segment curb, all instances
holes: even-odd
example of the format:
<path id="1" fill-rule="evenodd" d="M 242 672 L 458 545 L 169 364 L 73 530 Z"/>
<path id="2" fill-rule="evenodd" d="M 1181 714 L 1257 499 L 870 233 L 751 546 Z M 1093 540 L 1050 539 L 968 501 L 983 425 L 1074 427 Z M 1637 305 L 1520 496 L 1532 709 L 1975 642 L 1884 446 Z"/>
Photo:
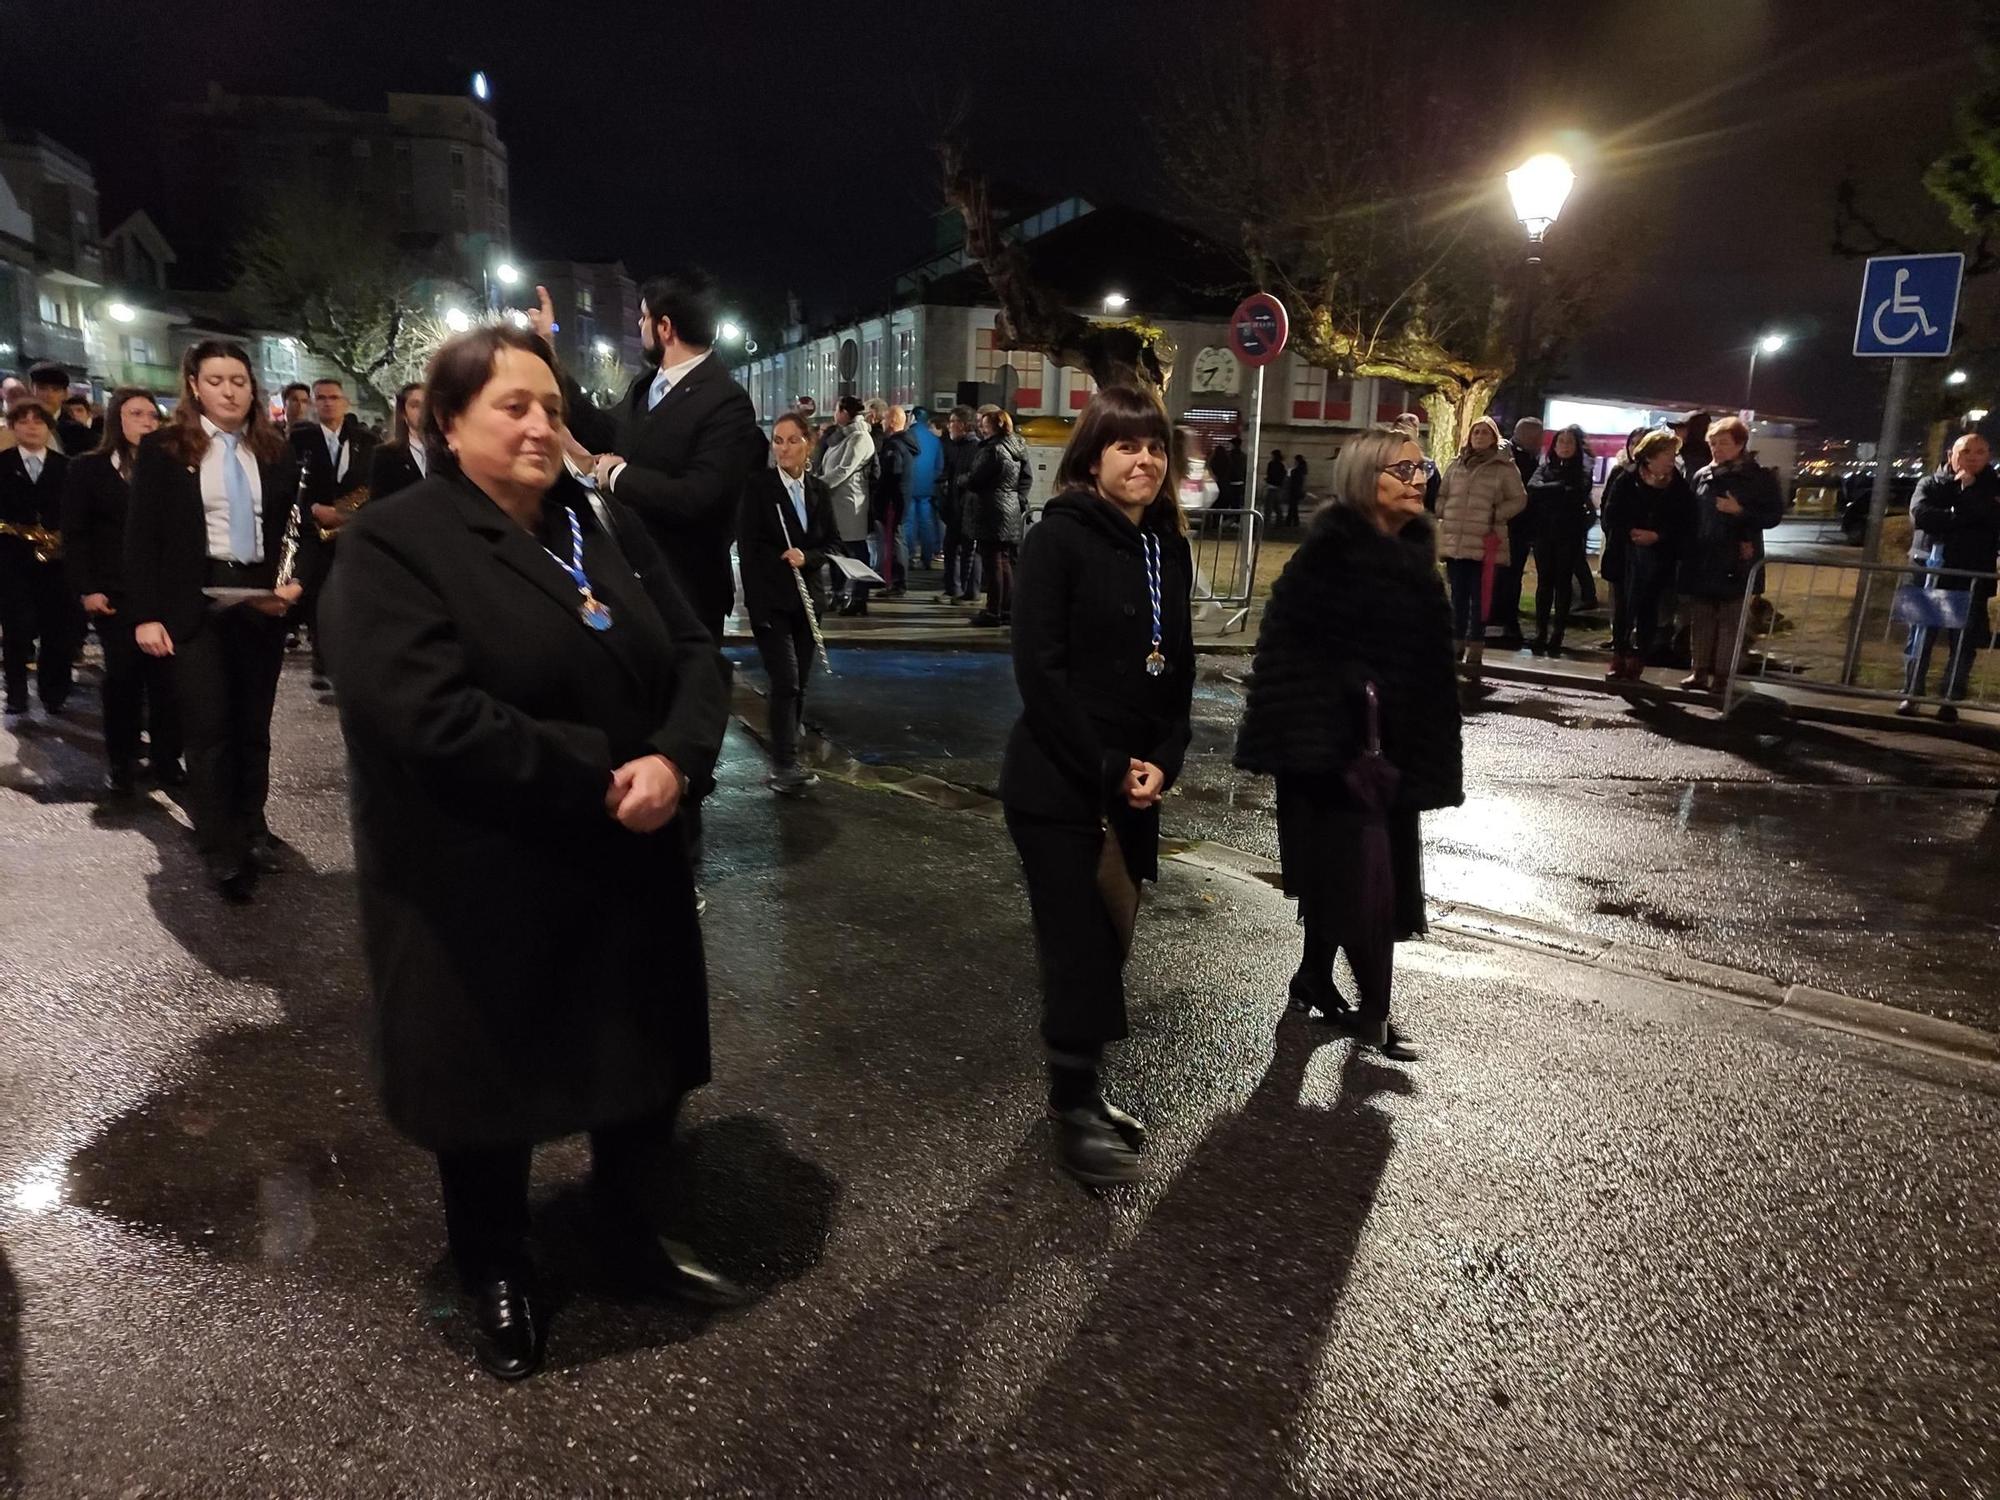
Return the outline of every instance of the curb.
<path id="1" fill-rule="evenodd" d="M 1441 902 L 1430 925 L 1473 941 L 1522 948 L 1623 976 L 1662 983 L 1799 1022 L 1977 1066 L 2000 1069 L 2000 1035 L 1881 1002 L 1801 984 L 1788 984 L 1763 974 L 1587 934 L 1462 902 Z M 970 813 L 997 824 L 1003 815 L 999 800 L 982 791 L 904 768 L 863 764 L 810 728 L 802 745 L 815 772 L 847 785 L 912 797 L 948 811 Z M 1212 841 L 1162 839 L 1161 859 L 1273 890 L 1282 885 L 1279 867 L 1267 858 Z M 733 700 L 733 716 L 761 744 L 766 743 L 765 697 L 739 678 Z"/>

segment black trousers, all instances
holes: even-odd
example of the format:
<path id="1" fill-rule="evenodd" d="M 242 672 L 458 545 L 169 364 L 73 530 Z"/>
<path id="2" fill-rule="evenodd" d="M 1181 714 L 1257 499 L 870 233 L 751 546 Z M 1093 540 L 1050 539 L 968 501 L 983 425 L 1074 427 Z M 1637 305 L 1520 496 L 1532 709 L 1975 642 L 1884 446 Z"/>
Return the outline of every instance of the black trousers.
<path id="1" fill-rule="evenodd" d="M 980 563 L 985 574 L 987 587 L 986 610 L 1004 620 L 1010 620 L 1013 588 L 1013 569 L 1019 548 L 1017 543 L 1003 542 L 981 542 L 980 547 Z"/>
<path id="2" fill-rule="evenodd" d="M 208 610 L 189 637 L 174 642 L 174 685 L 180 709 L 187 757 L 188 807 L 199 848 L 212 874 L 230 874 L 244 865 L 253 840 L 268 834 L 265 812 L 269 784 L 270 728 L 283 657 L 286 622 L 245 606 Z"/>
<path id="3" fill-rule="evenodd" d="M 797 766 L 805 687 L 814 666 L 816 654 L 810 624 L 803 612 L 775 614 L 753 625 L 753 635 L 769 681 L 768 712 L 771 756 L 775 767 L 781 771 Z"/>
<path id="4" fill-rule="evenodd" d="M 1097 881 L 1106 832 L 1100 825 L 1043 819 L 1008 810 L 1004 820 L 1020 857 L 1028 892 L 1043 986 L 1042 1036 L 1053 1048 L 1095 1046 L 1125 1038 L 1128 1028 L 1122 973 L 1124 965 L 1122 945 Z"/>
<path id="5" fill-rule="evenodd" d="M 74 659 L 83 637 L 84 618 L 79 598 L 70 591 L 61 562 L 36 562 L 26 544 L 11 538 L 0 540 L 0 669 L 4 669 L 6 702 L 11 705 L 26 706 L 28 670 L 33 666 L 40 700 L 45 708 L 55 710 L 65 703 L 72 688 Z"/>
<path id="6" fill-rule="evenodd" d="M 1589 516 L 1582 521 L 1576 536 L 1573 571 L 1577 594 L 1585 608 L 1595 608 L 1597 604 L 1596 581 L 1591 569 L 1588 541 L 1594 522 Z"/>
<path id="7" fill-rule="evenodd" d="M 1573 605 L 1574 572 L 1576 568 L 1578 538 L 1558 533 L 1539 537 L 1534 543 L 1534 558 L 1538 575 L 1535 603 L 1536 638 L 1560 645 L 1564 638 Z"/>
<path id="8" fill-rule="evenodd" d="M 967 600 L 977 597 L 980 591 L 980 558 L 977 546 L 963 522 L 962 515 L 948 520 L 945 531 L 944 552 L 945 592 Z"/>
<path id="9" fill-rule="evenodd" d="M 150 738 L 150 759 L 155 768 L 183 757 L 183 736 L 174 682 L 173 658 L 153 658 L 140 651 L 134 639 L 137 621 L 121 610 L 117 615 L 95 618 L 94 626 L 104 654 L 103 712 L 107 759 L 114 768 L 129 767 L 139 758 L 142 722 Z"/>
<path id="10" fill-rule="evenodd" d="M 520 1278 L 528 1274 L 529 1190 L 533 1147 L 529 1142 L 441 1151 L 437 1154 L 449 1248 L 457 1271 L 468 1287 L 496 1277 Z M 666 1228 L 673 1207 L 672 1150 L 678 1102 L 666 1109 L 635 1120 L 600 1126 L 590 1132 L 593 1189 L 608 1203 L 646 1227 Z"/>
<path id="11" fill-rule="evenodd" d="M 1668 582 L 1668 569 L 1654 549 L 1628 544 L 1623 577 L 1614 592 L 1613 649 L 1615 653 L 1645 656 L 1653 650 L 1657 637 L 1662 601 Z"/>

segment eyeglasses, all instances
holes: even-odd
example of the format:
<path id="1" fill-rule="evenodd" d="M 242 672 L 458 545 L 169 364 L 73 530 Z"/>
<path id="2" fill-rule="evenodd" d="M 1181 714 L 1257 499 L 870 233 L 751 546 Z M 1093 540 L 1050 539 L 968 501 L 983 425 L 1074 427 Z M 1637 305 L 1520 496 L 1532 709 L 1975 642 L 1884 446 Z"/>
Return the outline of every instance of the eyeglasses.
<path id="1" fill-rule="evenodd" d="M 1413 483 L 1419 474 L 1427 475 L 1434 469 L 1430 460 L 1418 460 L 1416 461 L 1403 461 L 1383 467 L 1380 471 L 1394 476 L 1403 483 L 1408 484 Z"/>

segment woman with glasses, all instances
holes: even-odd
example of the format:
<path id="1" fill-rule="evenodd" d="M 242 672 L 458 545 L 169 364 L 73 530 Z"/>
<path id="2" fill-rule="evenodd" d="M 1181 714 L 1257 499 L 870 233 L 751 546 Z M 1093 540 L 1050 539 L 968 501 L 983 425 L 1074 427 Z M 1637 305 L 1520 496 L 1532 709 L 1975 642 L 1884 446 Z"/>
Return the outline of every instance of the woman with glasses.
<path id="1" fill-rule="evenodd" d="M 1335 463 L 1334 490 L 1275 586 L 1262 623 L 1234 760 L 1239 769 L 1276 777 L 1282 888 L 1296 902 L 1304 933 L 1304 954 L 1290 985 L 1291 1006 L 1349 1027 L 1363 1044 L 1399 1061 L 1415 1059 L 1416 1049 L 1390 1021 L 1390 963 L 1381 949 L 1426 930 L 1419 815 L 1463 802 L 1461 728 L 1452 645 L 1452 615 L 1435 569 L 1433 524 L 1423 509 L 1427 469 L 1413 437 L 1400 427 L 1378 427 L 1344 445 Z M 1333 965 L 1346 946 L 1361 986 L 1358 1011 L 1338 992 Z M 1356 926 L 1381 891 L 1371 880 L 1389 885 L 1390 933 Z M 1363 857 L 1386 831 L 1387 869 Z M 1367 757 L 1373 739 L 1394 776 Z"/>

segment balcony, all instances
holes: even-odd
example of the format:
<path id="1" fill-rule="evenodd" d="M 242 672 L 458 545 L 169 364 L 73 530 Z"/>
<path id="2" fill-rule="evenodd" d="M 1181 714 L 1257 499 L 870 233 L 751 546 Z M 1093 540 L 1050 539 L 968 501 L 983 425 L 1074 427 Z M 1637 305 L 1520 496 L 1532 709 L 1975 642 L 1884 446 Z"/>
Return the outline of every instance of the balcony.
<path id="1" fill-rule="evenodd" d="M 76 369 L 86 368 L 89 361 L 83 330 L 34 318 L 25 318 L 21 330 L 21 351 L 24 362 L 39 360 L 54 360 Z"/>
<path id="2" fill-rule="evenodd" d="M 179 369 L 173 365 L 122 361 L 113 363 L 110 368 L 114 384 L 121 386 L 135 386 L 147 389 L 158 395 L 172 395 L 176 393 L 179 379 Z"/>

